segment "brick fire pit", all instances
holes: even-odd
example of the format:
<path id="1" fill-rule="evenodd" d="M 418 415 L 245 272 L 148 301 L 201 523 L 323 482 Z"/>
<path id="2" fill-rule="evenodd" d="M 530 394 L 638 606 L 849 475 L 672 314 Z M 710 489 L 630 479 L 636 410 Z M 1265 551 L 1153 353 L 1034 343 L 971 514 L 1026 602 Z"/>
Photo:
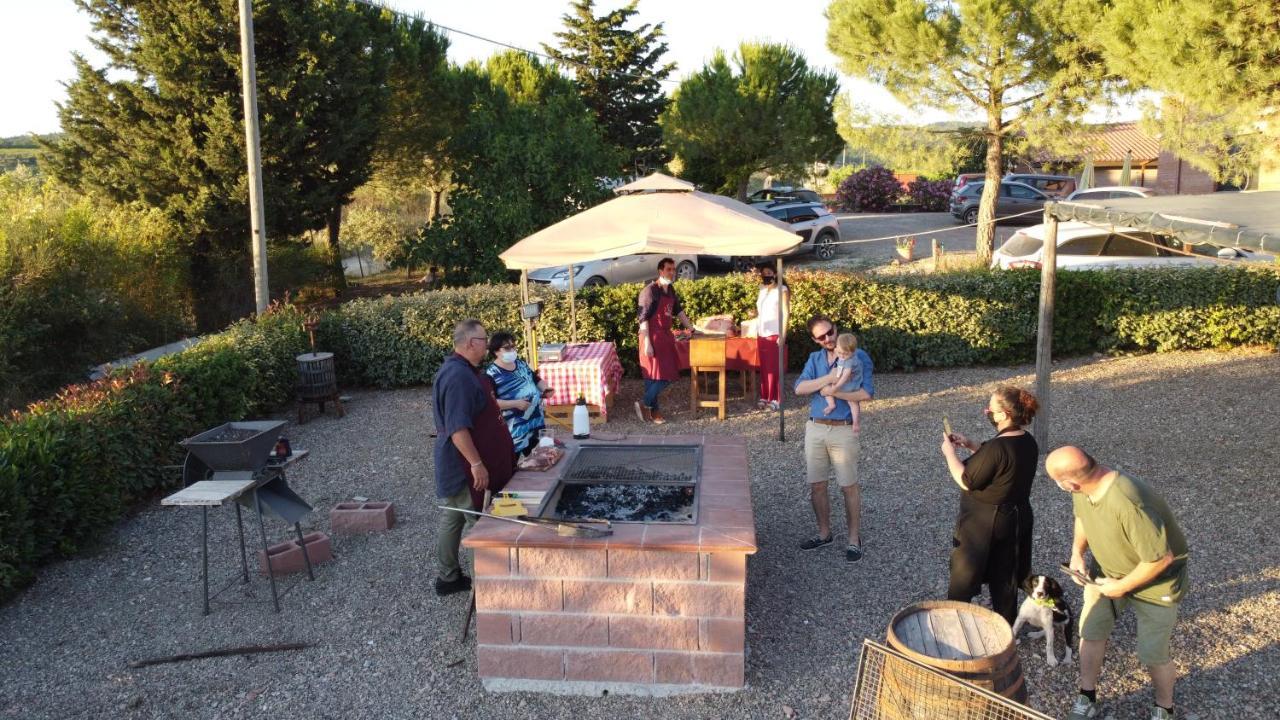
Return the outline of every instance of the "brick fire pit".
<path id="1" fill-rule="evenodd" d="M 744 682 L 744 600 L 747 556 L 757 551 L 744 439 L 710 436 L 631 437 L 623 443 L 572 443 L 565 458 L 548 472 L 519 472 L 506 489 L 547 492 L 541 514 L 551 516 L 560 479 L 574 468 L 575 453 L 591 446 L 634 448 L 686 445 L 700 454 L 692 519 L 674 522 L 614 522 L 613 535 L 601 539 L 567 538 L 546 530 L 481 518 L 462 543 L 475 551 L 478 668 L 485 687 L 491 691 L 530 690 L 570 694 L 630 693 L 652 695 L 741 689 Z"/>

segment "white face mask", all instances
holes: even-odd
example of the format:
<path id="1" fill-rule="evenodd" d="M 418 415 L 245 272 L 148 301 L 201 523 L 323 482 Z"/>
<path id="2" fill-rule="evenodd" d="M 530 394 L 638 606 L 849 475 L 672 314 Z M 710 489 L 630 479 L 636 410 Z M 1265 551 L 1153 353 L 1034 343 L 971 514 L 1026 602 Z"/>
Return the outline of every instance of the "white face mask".
<path id="1" fill-rule="evenodd" d="M 667 278 L 663 276 L 659 276 L 657 279 L 658 283 L 664 286 L 672 284 L 672 280 Z"/>
<path id="2" fill-rule="evenodd" d="M 516 351 L 506 351 L 499 354 L 499 358 L 503 363 L 512 364 L 517 360 L 518 355 Z"/>

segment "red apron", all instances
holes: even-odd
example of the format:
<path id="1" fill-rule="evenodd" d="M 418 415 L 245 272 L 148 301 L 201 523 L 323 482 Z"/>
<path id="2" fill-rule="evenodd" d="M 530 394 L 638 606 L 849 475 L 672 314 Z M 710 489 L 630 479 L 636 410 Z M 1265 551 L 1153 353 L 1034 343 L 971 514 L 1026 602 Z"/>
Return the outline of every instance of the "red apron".
<path id="1" fill-rule="evenodd" d="M 481 382 L 487 386 L 487 406 L 475 417 L 471 433 L 472 440 L 488 472 L 489 478 L 487 491 L 495 495 L 504 488 L 514 473 L 515 467 L 515 454 L 513 442 L 506 424 L 502 419 L 501 412 L 493 395 L 488 382 L 482 378 Z M 477 491 L 474 487 L 470 467 L 467 471 L 467 481 L 474 509 L 483 510 L 485 490 Z"/>
<path id="2" fill-rule="evenodd" d="M 654 350 L 654 357 L 648 357 L 643 349 L 643 330 L 640 334 L 641 345 L 639 355 L 639 362 L 644 379 L 674 381 L 679 379 L 679 365 L 675 338 L 673 334 L 674 322 L 673 313 L 675 301 L 673 292 L 660 292 L 657 309 L 647 322 L 650 341 Z"/>

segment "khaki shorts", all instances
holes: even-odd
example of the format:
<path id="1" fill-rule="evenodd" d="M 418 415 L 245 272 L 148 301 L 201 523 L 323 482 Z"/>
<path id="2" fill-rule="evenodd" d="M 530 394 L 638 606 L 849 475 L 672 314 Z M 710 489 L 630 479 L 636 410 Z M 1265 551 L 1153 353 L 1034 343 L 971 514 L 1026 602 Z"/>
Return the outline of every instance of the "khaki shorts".
<path id="1" fill-rule="evenodd" d="M 859 435 L 853 431 L 853 425 L 826 425 L 810 421 L 806 423 L 805 442 L 805 456 L 807 472 L 807 482 L 810 484 L 828 481 L 833 470 L 839 487 L 850 487 L 859 483 L 857 470 L 859 449 Z"/>
<path id="2" fill-rule="evenodd" d="M 1156 666 L 1171 662 L 1170 639 L 1178 615 L 1178 603 L 1167 606 L 1125 597 L 1109 601 L 1092 586 L 1086 586 L 1084 593 L 1084 603 L 1080 620 L 1080 634 L 1083 640 L 1096 641 L 1107 640 L 1113 630 L 1117 617 L 1131 606 L 1137 619 L 1137 656 L 1144 666 Z"/>

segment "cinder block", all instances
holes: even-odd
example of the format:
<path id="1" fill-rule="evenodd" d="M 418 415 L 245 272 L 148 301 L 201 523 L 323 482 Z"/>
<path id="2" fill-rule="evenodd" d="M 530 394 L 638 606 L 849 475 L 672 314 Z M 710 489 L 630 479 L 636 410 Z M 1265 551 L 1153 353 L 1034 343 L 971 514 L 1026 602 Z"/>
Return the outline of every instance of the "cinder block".
<path id="1" fill-rule="evenodd" d="M 610 549 L 608 551 L 608 573 L 610 577 L 620 578 L 684 580 L 697 580 L 699 575 L 699 557 L 698 553 L 648 550 Z"/>
<path id="2" fill-rule="evenodd" d="M 637 651 L 571 651 L 565 651 L 565 678 L 571 680 L 606 682 L 621 682 L 652 683 L 654 675 L 654 662 L 652 653 Z"/>
<path id="3" fill-rule="evenodd" d="M 493 611 L 531 611 L 560 612 L 563 608 L 561 581 L 531 580 L 481 577 L 474 580 L 477 609 Z"/>
<path id="4" fill-rule="evenodd" d="M 711 583 L 668 583 L 656 582 L 654 586 L 653 603 L 653 613 L 659 615 L 674 615 L 690 617 L 712 617 L 741 618 L 744 612 L 744 595 L 743 586 L 738 585 Z"/>
<path id="5" fill-rule="evenodd" d="M 606 551 L 602 549 L 582 549 L 526 548 L 522 547 L 517 550 L 519 575 L 540 578 L 589 578 L 604 577 L 606 573 Z"/>
<path id="6" fill-rule="evenodd" d="M 699 620 L 700 630 L 700 637 L 699 646 L 701 650 L 720 653 L 743 653 L 745 645 L 745 620 L 741 618 L 708 618 Z"/>
<path id="7" fill-rule="evenodd" d="M 609 620 L 609 645 L 620 648 L 653 649 L 697 650 L 699 646 L 699 620 L 692 618 L 669 618 L 646 616 L 611 616 Z"/>
<path id="8" fill-rule="evenodd" d="M 520 643 L 528 645 L 541 645 L 575 647 L 607 647 L 609 643 L 609 620 L 606 616 L 586 615 L 526 614 L 520 618 Z"/>
<path id="9" fill-rule="evenodd" d="M 276 575 L 286 575 L 304 571 L 306 566 L 301 547 L 296 539 L 275 545 L 270 546 L 266 552 L 261 551 L 257 552 L 260 568 L 260 575 L 268 575 L 267 554 L 271 555 L 271 572 Z M 333 559 L 330 538 L 323 533 L 315 532 L 304 536 L 303 540 L 306 544 L 308 557 L 313 567 Z"/>
<path id="10" fill-rule="evenodd" d="M 649 583 L 613 581 L 584 581 L 564 580 L 563 585 L 564 610 L 568 612 L 611 614 L 653 614 L 653 586 Z"/>
<path id="11" fill-rule="evenodd" d="M 395 526 L 395 514 L 393 504 L 388 502 L 344 502 L 335 506 L 329 513 L 331 529 L 334 533 L 355 534 L 386 531 Z"/>
<path id="12" fill-rule="evenodd" d="M 477 647 L 478 674 L 482 677 L 551 680 L 564 680 L 563 651 L 556 649 L 526 648 L 521 647 L 481 645 Z"/>

